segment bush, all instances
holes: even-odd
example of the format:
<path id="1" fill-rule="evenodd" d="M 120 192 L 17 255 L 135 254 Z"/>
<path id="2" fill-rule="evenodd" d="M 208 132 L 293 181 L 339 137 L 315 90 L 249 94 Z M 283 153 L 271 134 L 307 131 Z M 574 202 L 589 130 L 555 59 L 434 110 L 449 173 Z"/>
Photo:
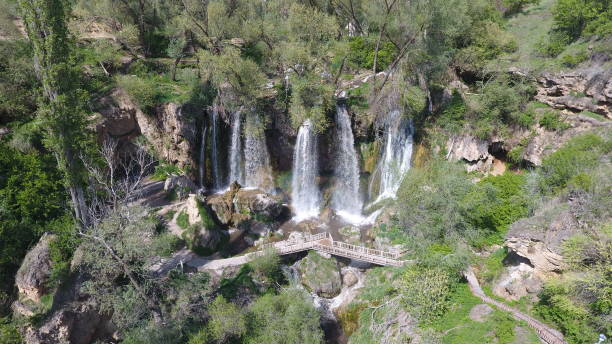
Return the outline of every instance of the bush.
<path id="1" fill-rule="evenodd" d="M 349 50 L 348 61 L 363 69 L 373 69 L 374 56 L 376 45 L 376 39 L 362 36 L 352 37 L 349 43 Z M 396 55 L 395 48 L 392 43 L 383 40 L 380 44 L 377 59 L 377 65 L 376 72 L 384 70 L 392 63 Z"/>
<path id="2" fill-rule="evenodd" d="M 162 164 L 155 166 L 155 169 L 153 174 L 151 178 L 155 180 L 162 181 L 169 177 L 173 175 L 179 175 L 183 174 L 183 172 L 180 168 L 175 165 L 162 163 Z"/>
<path id="3" fill-rule="evenodd" d="M 500 176 L 493 176 L 487 177 L 480 181 L 471 193 L 467 195 L 465 201 L 468 210 L 465 215 L 475 227 L 491 235 L 495 235 L 501 238 L 510 224 L 522 217 L 526 216 L 528 212 L 528 201 L 524 196 L 523 190 L 526 184 L 526 176 L 509 172 L 507 172 Z"/>
<path id="4" fill-rule="evenodd" d="M 21 336 L 17 328 L 13 322 L 8 318 L 0 318 L 0 343 L 7 344 L 19 344 L 23 343 Z"/>
<path id="5" fill-rule="evenodd" d="M 189 215 L 184 211 L 181 211 L 177 217 L 176 220 L 177 225 L 181 228 L 184 229 L 188 229 L 190 225 L 189 219 Z"/>
<path id="6" fill-rule="evenodd" d="M 123 75 L 117 77 L 117 84 L 128 93 L 130 97 L 143 112 L 150 114 L 157 103 L 158 103 L 162 96 L 156 86 L 156 85 L 148 80 L 132 75 Z"/>
<path id="7" fill-rule="evenodd" d="M 586 50 L 585 50 L 573 55 L 565 55 L 561 57 L 561 62 L 565 67 L 572 68 L 585 61 L 589 59 L 589 55 Z"/>
<path id="8" fill-rule="evenodd" d="M 574 138 L 569 141 L 561 148 L 544 159 L 542 163 L 540 186 L 543 191 L 549 193 L 558 191 L 566 187 L 569 180 L 576 175 L 597 165 L 600 155 L 609 150 L 609 143 L 607 143 L 599 136 L 595 134 L 586 134 Z"/>
<path id="9" fill-rule="evenodd" d="M 567 129 L 572 126 L 567 123 L 563 121 L 559 118 L 558 114 L 552 111 L 546 111 L 542 116 L 539 121 L 539 125 L 544 128 L 551 131 L 561 131 Z"/>

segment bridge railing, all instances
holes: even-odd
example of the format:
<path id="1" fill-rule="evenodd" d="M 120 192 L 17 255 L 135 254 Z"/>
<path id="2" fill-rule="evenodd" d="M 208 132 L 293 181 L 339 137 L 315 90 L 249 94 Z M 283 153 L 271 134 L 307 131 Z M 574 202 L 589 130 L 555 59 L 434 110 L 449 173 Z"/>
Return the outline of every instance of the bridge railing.
<path id="1" fill-rule="evenodd" d="M 373 255 L 393 259 L 398 259 L 402 254 L 398 253 L 369 248 L 361 246 L 346 243 L 337 241 L 333 241 L 332 244 L 335 247 L 346 249 L 356 252 L 368 255 Z"/>

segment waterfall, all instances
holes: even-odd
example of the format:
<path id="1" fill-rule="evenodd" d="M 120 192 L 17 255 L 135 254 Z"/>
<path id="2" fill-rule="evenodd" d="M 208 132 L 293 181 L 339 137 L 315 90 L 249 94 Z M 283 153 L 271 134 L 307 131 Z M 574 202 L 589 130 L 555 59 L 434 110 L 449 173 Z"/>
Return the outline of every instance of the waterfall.
<path id="1" fill-rule="evenodd" d="M 245 186 L 258 188 L 267 192 L 274 192 L 274 183 L 272 177 L 272 173 L 269 154 L 266 143 L 263 125 L 259 116 L 253 114 L 247 117 L 245 138 L 244 157 L 245 162 L 244 167 L 244 176 Z"/>
<path id="2" fill-rule="evenodd" d="M 215 106 L 213 106 L 212 113 L 212 126 L 211 149 L 211 164 L 213 180 L 213 189 L 217 191 L 223 188 L 223 183 L 222 178 L 220 174 L 220 170 L 218 158 L 219 157 L 218 144 L 219 139 L 218 135 L 219 127 L 219 117 L 218 108 Z"/>
<path id="3" fill-rule="evenodd" d="M 201 136 L 201 140 L 199 154 L 199 164 L 198 168 L 199 184 L 202 189 L 205 187 L 205 162 L 206 140 L 206 133 L 207 129 L 205 121 L 202 121 Z"/>
<path id="4" fill-rule="evenodd" d="M 354 139 L 351 126 L 351 122 L 347 111 L 345 105 L 338 105 L 336 115 L 336 128 L 337 148 L 336 163 L 334 173 L 336 181 L 332 196 L 332 207 L 342 216 L 351 219 L 356 219 L 357 222 L 361 221 L 362 199 L 360 192 L 359 168 L 357 154 L 354 145 Z"/>
<path id="5" fill-rule="evenodd" d="M 232 123 L 231 142 L 229 156 L 230 156 L 229 163 L 229 183 L 231 184 L 235 181 L 242 185 L 245 183 L 243 176 L 242 156 L 241 129 L 241 117 L 240 110 L 234 113 L 232 119 Z"/>
<path id="6" fill-rule="evenodd" d="M 375 174 L 377 174 L 380 180 L 378 196 L 376 202 L 386 198 L 395 198 L 397 191 L 401 184 L 404 174 L 409 170 L 411 161 L 412 151 L 412 126 L 410 120 L 402 116 L 399 110 L 393 110 L 389 115 L 386 122 L 384 148 L 383 154 L 378 164 Z M 372 182 L 376 179 L 372 178 Z"/>
<path id="7" fill-rule="evenodd" d="M 293 168 L 291 197 L 292 201 L 292 207 L 295 214 L 296 221 L 318 216 L 320 210 L 321 196 L 316 183 L 316 179 L 318 174 L 318 166 L 317 141 L 313 126 L 310 120 L 306 120 L 299 129 L 293 159 Z"/>

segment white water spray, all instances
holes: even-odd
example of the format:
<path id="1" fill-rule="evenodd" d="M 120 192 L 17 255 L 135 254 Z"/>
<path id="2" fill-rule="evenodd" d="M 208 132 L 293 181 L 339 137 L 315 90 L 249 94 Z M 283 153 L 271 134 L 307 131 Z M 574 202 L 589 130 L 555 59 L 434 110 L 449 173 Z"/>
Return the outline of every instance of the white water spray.
<path id="1" fill-rule="evenodd" d="M 241 130 L 241 115 L 240 110 L 234 113 L 232 119 L 232 123 L 231 142 L 229 156 L 229 183 L 237 182 L 242 185 L 245 183 L 243 175 L 242 153 Z"/>
<path id="2" fill-rule="evenodd" d="M 375 201 L 376 202 L 386 198 L 395 198 L 402 181 L 404 175 L 410 169 L 413 144 L 413 134 L 412 125 L 410 120 L 402 116 L 399 110 L 391 111 L 386 121 L 384 151 L 371 182 L 372 183 L 376 180 L 375 176 L 380 179 L 379 186 L 378 196 Z"/>
<path id="3" fill-rule="evenodd" d="M 359 166 L 356 151 L 354 145 L 354 139 L 351 126 L 351 122 L 347 111 L 345 105 L 338 105 L 336 115 L 336 141 L 336 163 L 334 173 L 336 182 L 332 197 L 332 207 L 342 216 L 352 222 L 358 222 L 362 221 L 361 210 L 362 212 L 362 198 L 360 192 Z"/>
<path id="4" fill-rule="evenodd" d="M 321 201 L 321 195 L 316 182 L 318 170 L 317 140 L 311 120 L 306 120 L 299 129 L 293 158 L 292 191 L 291 189 L 292 207 L 295 214 L 295 220 L 298 222 L 305 219 L 319 216 Z"/>
<path id="5" fill-rule="evenodd" d="M 244 186 L 258 188 L 266 192 L 274 192 L 274 182 L 272 177 L 272 173 L 269 154 L 266 143 L 263 125 L 258 115 L 252 115 L 247 118 L 244 151 Z"/>

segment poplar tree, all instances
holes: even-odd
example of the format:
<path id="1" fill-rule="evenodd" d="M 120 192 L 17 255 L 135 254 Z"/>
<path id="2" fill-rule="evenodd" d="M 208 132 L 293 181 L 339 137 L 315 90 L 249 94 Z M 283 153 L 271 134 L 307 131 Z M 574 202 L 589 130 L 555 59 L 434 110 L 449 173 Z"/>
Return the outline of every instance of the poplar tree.
<path id="1" fill-rule="evenodd" d="M 83 168 L 80 156 L 87 139 L 85 110 L 84 105 L 88 95 L 80 88 L 79 75 L 71 47 L 73 42 L 67 27 L 70 6 L 67 0 L 19 0 L 20 11 L 34 54 L 34 68 L 42 87 L 42 94 L 39 100 L 38 116 L 45 129 L 45 145 L 55 156 L 59 167 L 64 174 L 66 185 L 70 193 L 76 218 L 85 228 L 89 223 L 83 188 L 86 175 Z"/>

